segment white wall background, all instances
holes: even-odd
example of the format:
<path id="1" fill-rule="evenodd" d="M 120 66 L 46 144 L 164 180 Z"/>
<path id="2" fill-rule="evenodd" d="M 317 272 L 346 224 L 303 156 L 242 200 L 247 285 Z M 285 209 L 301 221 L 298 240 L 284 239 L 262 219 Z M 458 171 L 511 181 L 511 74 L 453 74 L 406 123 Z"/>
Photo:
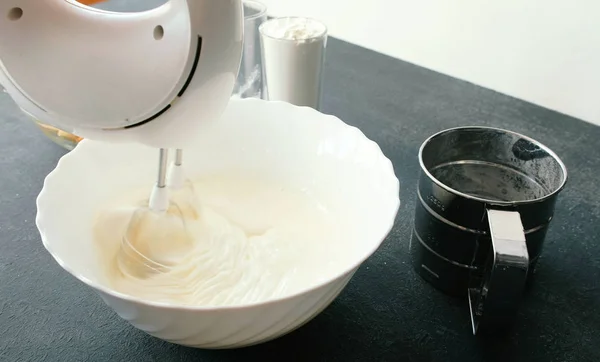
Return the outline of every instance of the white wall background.
<path id="1" fill-rule="evenodd" d="M 600 125 L 600 0 L 262 0 L 269 8 L 269 13 L 276 16 L 297 15 L 317 18 L 325 22 L 333 36 L 461 79 L 574 116 Z"/>

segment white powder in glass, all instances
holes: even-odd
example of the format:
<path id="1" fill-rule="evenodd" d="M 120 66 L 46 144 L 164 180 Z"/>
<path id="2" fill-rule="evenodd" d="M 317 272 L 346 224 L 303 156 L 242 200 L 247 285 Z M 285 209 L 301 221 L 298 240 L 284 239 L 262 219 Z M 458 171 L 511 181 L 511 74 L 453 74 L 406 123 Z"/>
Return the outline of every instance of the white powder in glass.
<path id="1" fill-rule="evenodd" d="M 320 101 L 322 72 L 327 36 L 327 29 L 325 25 L 316 20 L 305 18 L 278 18 L 267 21 L 260 27 L 262 52 L 263 58 L 266 91 L 269 100 L 283 101 L 302 106 L 307 106 L 318 109 Z"/>
<path id="2" fill-rule="evenodd" d="M 263 33 L 267 36 L 283 40 L 289 40 L 302 41 L 313 40 L 322 36 L 327 32 L 326 27 L 321 23 L 315 20 L 306 18 L 282 18 L 272 20 L 266 23 L 263 29 Z"/>

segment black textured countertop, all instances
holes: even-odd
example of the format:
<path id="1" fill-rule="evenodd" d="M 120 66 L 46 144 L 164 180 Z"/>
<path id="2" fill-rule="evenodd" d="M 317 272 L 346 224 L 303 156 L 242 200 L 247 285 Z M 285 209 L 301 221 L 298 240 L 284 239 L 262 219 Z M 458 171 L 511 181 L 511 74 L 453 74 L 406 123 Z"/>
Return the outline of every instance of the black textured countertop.
<path id="1" fill-rule="evenodd" d="M 0 206 L 0 361 L 345 361 L 600 361 L 600 220 L 598 171 L 600 167 L 600 128 L 566 116 L 333 39 L 329 42 L 324 91 L 324 110 L 363 130 L 368 137 L 379 143 L 384 153 L 393 161 L 401 186 L 402 205 L 394 229 L 378 251 L 364 264 L 338 299 L 312 322 L 289 335 L 263 345 L 233 351 L 203 351 L 168 344 L 136 330 L 111 311 L 91 289 L 77 281 L 58 266 L 42 246 L 35 224 L 35 199 L 45 176 L 54 166 L 64 151 L 46 139 L 28 119 L 18 111 L 6 95 L 0 94 Z M 485 125 L 505 128 L 529 135 L 551 147 L 567 164 L 570 179 L 559 199 L 542 258 L 537 268 L 535 282 L 524 301 L 514 330 L 510 336 L 485 339 L 471 334 L 468 310 L 466 303 L 443 295 L 418 278 L 410 266 L 408 249 L 418 172 L 417 151 L 423 139 L 440 130 L 461 125 Z"/>

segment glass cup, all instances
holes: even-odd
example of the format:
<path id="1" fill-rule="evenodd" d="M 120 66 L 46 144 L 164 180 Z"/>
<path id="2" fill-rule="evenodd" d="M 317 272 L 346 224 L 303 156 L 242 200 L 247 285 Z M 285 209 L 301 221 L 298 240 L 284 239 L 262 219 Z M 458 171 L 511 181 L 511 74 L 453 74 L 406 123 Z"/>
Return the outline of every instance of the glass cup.
<path id="1" fill-rule="evenodd" d="M 244 22 L 244 40 L 243 51 L 239 73 L 233 92 L 234 96 L 241 98 L 262 98 L 263 94 L 262 89 L 263 78 L 262 73 L 262 58 L 260 44 L 259 26 L 267 20 L 267 7 L 263 3 L 252 0 L 243 0 Z"/>
<path id="2" fill-rule="evenodd" d="M 283 101 L 299 106 L 307 106 L 318 110 L 320 106 L 323 71 L 328 30 L 324 24 L 316 20 L 302 17 L 273 18 L 263 24 L 260 28 L 263 63 L 265 99 L 276 101 Z"/>
<path id="3" fill-rule="evenodd" d="M 26 112 L 23 112 L 32 118 L 34 122 L 40 129 L 44 135 L 57 144 L 68 150 L 72 150 L 82 139 L 82 138 L 71 133 L 51 125 L 43 123 L 37 120 L 32 116 Z M 0 86 L 2 93 L 6 93 L 6 90 Z"/>

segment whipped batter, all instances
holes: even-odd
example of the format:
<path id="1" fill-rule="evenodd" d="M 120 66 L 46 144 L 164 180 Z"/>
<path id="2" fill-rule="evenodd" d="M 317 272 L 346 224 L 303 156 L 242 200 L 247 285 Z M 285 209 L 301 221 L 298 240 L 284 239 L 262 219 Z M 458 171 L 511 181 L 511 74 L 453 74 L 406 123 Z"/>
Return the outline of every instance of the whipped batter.
<path id="1" fill-rule="evenodd" d="M 121 248 L 121 240 L 126 231 L 133 212 L 148 189 L 142 188 L 116 198 L 99 212 L 95 227 L 95 239 L 107 281 L 111 287 L 120 292 L 148 300 L 198 306 L 231 306 L 264 301 L 292 294 L 310 288 L 339 270 L 344 249 L 343 242 L 337 233 L 336 224 L 326 207 L 299 190 L 269 180 L 236 175 L 221 175 L 203 179 L 193 184 L 193 189 L 177 195 L 174 200 L 184 203 L 196 196 L 196 200 L 191 204 L 195 212 L 185 212 L 186 228 L 192 237 L 192 244 L 172 262 L 166 272 L 154 272 L 150 269 L 143 275 L 128 273 L 117 261 Z M 160 253 L 150 257 L 154 260 L 164 256 L 164 247 Z"/>

